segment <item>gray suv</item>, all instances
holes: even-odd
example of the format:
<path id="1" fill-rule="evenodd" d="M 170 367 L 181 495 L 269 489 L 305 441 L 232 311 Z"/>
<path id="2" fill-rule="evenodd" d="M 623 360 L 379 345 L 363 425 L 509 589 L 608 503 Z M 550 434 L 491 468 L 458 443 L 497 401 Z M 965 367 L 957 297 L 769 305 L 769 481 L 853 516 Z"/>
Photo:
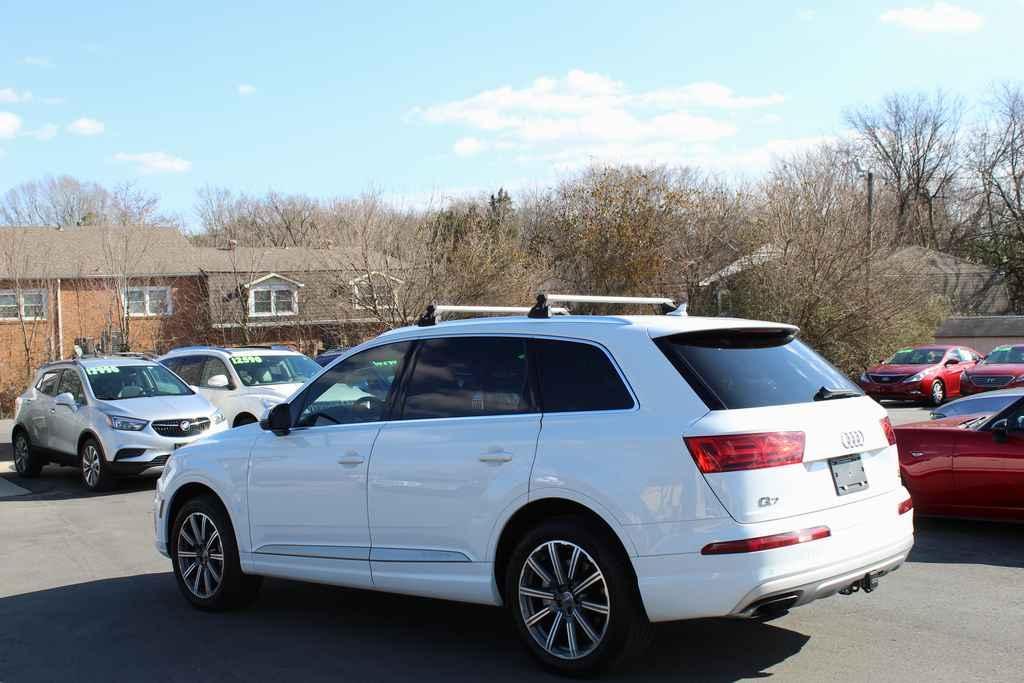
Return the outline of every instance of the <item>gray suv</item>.
<path id="1" fill-rule="evenodd" d="M 228 427 L 223 414 L 162 365 L 142 358 L 113 356 L 60 361 L 44 365 L 37 372 L 32 385 L 15 401 L 15 422 L 12 433 L 15 467 L 21 477 L 35 477 L 48 462 L 80 468 L 84 485 L 91 490 L 102 490 L 110 487 L 116 477 L 139 474 L 162 467 L 174 450 Z"/>

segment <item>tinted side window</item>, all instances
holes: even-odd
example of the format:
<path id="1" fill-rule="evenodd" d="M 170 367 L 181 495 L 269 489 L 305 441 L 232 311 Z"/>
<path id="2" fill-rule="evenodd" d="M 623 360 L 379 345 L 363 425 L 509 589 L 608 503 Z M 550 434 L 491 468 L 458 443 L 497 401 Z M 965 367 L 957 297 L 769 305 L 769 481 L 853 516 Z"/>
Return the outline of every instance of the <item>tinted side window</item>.
<path id="1" fill-rule="evenodd" d="M 76 403 L 83 404 L 85 401 L 83 386 L 78 372 L 72 369 L 66 369 L 62 374 L 56 394 L 66 393 L 70 393 L 74 396 Z"/>
<path id="2" fill-rule="evenodd" d="M 531 340 L 538 366 L 541 405 L 544 412 L 566 412 L 628 409 L 634 406 L 633 399 L 606 353 L 598 347 L 585 343 L 551 340 Z"/>
<path id="3" fill-rule="evenodd" d="M 47 395 L 55 396 L 58 382 L 60 375 L 60 370 L 54 371 L 46 372 L 41 379 L 36 388 L 41 392 Z"/>
<path id="4" fill-rule="evenodd" d="M 349 357 L 318 377 L 297 400 L 298 412 L 297 426 L 312 426 L 346 424 L 380 421 L 384 418 L 393 387 L 402 370 L 403 362 L 412 343 L 402 342 L 373 348 Z"/>
<path id="5" fill-rule="evenodd" d="M 406 389 L 402 419 L 414 419 L 464 417 L 525 413 L 533 411 L 528 370 L 525 339 L 514 338 L 481 337 L 455 337 L 434 339 L 422 342 L 416 354 L 416 361 Z"/>
<path id="6" fill-rule="evenodd" d="M 215 357 L 208 357 L 202 367 L 199 386 L 207 387 L 211 377 L 219 375 L 222 375 L 228 379 L 228 386 L 231 386 L 231 377 L 224 362 Z"/>
<path id="7" fill-rule="evenodd" d="M 188 356 L 169 359 L 164 361 L 163 364 L 170 369 L 189 385 L 196 386 L 200 384 L 202 369 L 206 358 L 202 356 Z"/>

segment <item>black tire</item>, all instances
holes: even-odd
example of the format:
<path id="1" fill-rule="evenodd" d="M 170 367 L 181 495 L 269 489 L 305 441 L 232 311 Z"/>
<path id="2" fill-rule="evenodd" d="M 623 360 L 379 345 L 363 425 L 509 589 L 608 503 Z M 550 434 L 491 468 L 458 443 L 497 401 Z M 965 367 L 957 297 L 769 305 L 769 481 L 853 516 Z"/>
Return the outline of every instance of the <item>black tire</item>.
<path id="1" fill-rule="evenodd" d="M 259 420 L 251 414 L 245 413 L 237 415 L 234 421 L 232 426 L 233 428 L 255 423 Z"/>
<path id="2" fill-rule="evenodd" d="M 250 604 L 257 596 L 262 583 L 262 577 L 243 573 L 240 566 L 236 537 L 229 517 L 221 502 L 212 496 L 205 495 L 190 499 L 181 507 L 174 521 L 168 545 L 177 584 L 185 598 L 196 608 L 209 611 L 222 611 Z M 208 546 L 209 554 L 201 564 L 195 565 L 191 557 L 182 557 L 179 553 L 191 552 L 188 538 L 197 538 L 193 524 L 201 525 L 203 516 L 212 527 L 219 540 Z M 213 535 L 209 526 L 201 527 L 200 540 L 209 540 Z M 211 590 L 210 583 L 217 575 L 219 568 L 220 582 Z M 186 534 L 182 537 L 182 526 L 189 524 Z M 216 558 L 217 554 L 222 558 L 219 562 Z M 216 554 L 218 544 L 221 552 Z"/>
<path id="3" fill-rule="evenodd" d="M 19 428 L 14 434 L 13 443 L 13 451 L 15 468 L 18 475 L 24 478 L 34 478 L 39 475 L 45 462 L 35 450 L 27 433 L 24 429 Z"/>
<path id="4" fill-rule="evenodd" d="M 941 406 L 946 400 L 946 393 L 945 386 L 942 380 L 936 379 L 932 385 L 931 393 L 929 401 L 932 406 Z"/>
<path id="5" fill-rule="evenodd" d="M 89 437 L 82 442 L 79 451 L 79 469 L 83 483 L 89 491 L 102 492 L 111 490 L 115 484 L 115 480 L 109 471 L 105 458 L 102 446 L 95 438 Z"/>
<path id="6" fill-rule="evenodd" d="M 563 517 L 544 522 L 526 533 L 512 552 L 506 574 L 505 596 L 520 638 L 534 657 L 547 669 L 567 676 L 588 676 L 615 666 L 640 653 L 650 644 L 652 629 L 643 607 L 628 558 L 616 540 L 585 518 Z M 563 562 L 560 588 L 552 593 L 561 596 L 553 601 L 520 594 L 520 584 L 543 589 L 559 581 L 548 553 L 546 565 L 544 559 L 547 545 L 554 545 L 556 554 Z M 525 612 L 535 615 L 546 610 L 550 614 L 528 627 Z M 552 580 L 548 582 L 527 563 L 531 557 Z M 578 589 L 596 574 L 602 575 L 603 584 L 596 583 L 582 590 Z M 576 576 L 570 581 L 568 571 L 574 555 L 580 558 L 576 563 Z M 546 634 L 552 650 L 540 642 Z M 600 636 L 597 643 L 587 635 L 592 632 Z M 599 607 L 607 607 L 607 615 L 600 612 Z"/>

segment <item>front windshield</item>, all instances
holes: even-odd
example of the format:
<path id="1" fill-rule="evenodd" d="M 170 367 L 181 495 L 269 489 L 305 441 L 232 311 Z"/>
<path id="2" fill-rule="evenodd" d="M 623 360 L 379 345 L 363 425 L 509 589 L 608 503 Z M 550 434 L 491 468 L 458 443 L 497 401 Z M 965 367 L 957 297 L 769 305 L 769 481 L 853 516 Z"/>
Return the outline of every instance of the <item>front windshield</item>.
<path id="1" fill-rule="evenodd" d="M 942 348 L 922 348 L 918 349 L 903 349 L 895 353 L 886 363 L 892 365 L 931 365 L 939 363 L 946 353 L 946 349 Z"/>
<path id="2" fill-rule="evenodd" d="M 1024 345 L 1019 346 L 1004 346 L 995 348 L 986 358 L 982 364 L 986 365 L 990 364 L 1013 363 L 1024 364 Z"/>
<path id="3" fill-rule="evenodd" d="M 259 386 L 281 384 L 304 383 L 323 368 L 304 355 L 259 355 L 254 353 L 250 355 L 233 355 L 231 361 L 242 383 L 247 386 Z"/>
<path id="4" fill-rule="evenodd" d="M 167 369 L 159 365 L 93 365 L 85 368 L 85 373 L 96 399 L 108 401 L 161 396 L 180 396 L 193 394 L 192 390 Z"/>

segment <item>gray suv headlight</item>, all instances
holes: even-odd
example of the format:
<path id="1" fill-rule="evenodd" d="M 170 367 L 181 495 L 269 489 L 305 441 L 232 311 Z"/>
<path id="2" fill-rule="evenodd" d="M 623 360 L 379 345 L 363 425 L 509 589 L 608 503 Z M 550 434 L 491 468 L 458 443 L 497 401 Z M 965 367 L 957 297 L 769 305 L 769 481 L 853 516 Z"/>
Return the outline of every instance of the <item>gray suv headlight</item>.
<path id="1" fill-rule="evenodd" d="M 108 415 L 107 418 L 108 422 L 113 429 L 127 431 L 140 431 L 146 427 L 148 421 L 129 417 Z"/>

